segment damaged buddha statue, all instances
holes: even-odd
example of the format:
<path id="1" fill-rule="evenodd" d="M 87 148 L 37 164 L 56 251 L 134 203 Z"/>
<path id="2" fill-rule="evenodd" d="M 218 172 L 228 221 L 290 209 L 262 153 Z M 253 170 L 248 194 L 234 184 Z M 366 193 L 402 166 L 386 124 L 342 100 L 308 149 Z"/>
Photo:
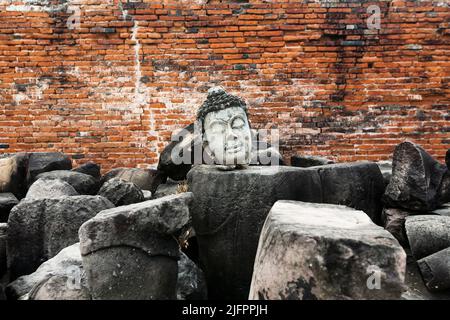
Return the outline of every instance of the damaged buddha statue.
<path id="1" fill-rule="evenodd" d="M 252 135 L 248 119 L 248 112 L 246 103 L 241 98 L 226 93 L 224 89 L 220 87 L 214 87 L 208 91 L 208 96 L 206 100 L 198 110 L 197 119 L 201 123 L 203 142 L 203 150 L 209 157 L 220 169 L 227 170 L 242 168 L 250 164 L 252 147 Z"/>
<path id="2" fill-rule="evenodd" d="M 251 165 L 283 165 L 283 161 L 279 152 L 265 141 L 263 131 L 252 130 L 248 118 L 248 108 L 246 102 L 241 98 L 226 92 L 221 86 L 209 89 L 207 97 L 198 110 L 196 121 L 185 128 L 179 133 L 172 136 L 172 141 L 161 154 L 157 169 L 173 180 L 184 180 L 193 164 L 203 164 L 216 165 L 218 169 L 227 170 L 241 169 Z"/>

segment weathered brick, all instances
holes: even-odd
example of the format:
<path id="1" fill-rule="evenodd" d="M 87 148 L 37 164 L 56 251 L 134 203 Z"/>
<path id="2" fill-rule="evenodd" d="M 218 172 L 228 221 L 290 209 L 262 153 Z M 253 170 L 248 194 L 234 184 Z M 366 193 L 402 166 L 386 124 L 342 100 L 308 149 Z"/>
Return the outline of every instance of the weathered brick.
<path id="1" fill-rule="evenodd" d="M 249 3 L 219 2 L 193 4 L 187 0 L 171 3 L 139 0 L 123 3 L 124 12 L 116 5 L 86 0 L 79 0 L 82 12 L 79 29 L 68 29 L 66 23 L 68 13 L 43 11 L 7 11 L 5 3 L 0 5 L 0 152 L 60 150 L 74 156 L 74 165 L 95 160 L 105 169 L 121 166 L 148 167 L 157 163 L 159 154 L 169 141 L 172 132 L 190 123 L 210 86 L 219 83 L 248 101 L 253 128 L 278 127 L 280 134 L 280 148 L 286 159 L 296 152 L 326 156 L 337 161 L 376 160 L 390 158 L 395 145 L 405 139 L 415 140 L 441 161 L 450 147 L 449 84 L 448 9 L 439 5 L 437 1 L 364 1 L 344 0 L 326 5 L 312 1 L 253 1 Z M 373 4 L 379 5 L 382 13 L 381 30 L 367 28 L 367 7 Z M 26 4 L 24 0 L 16 0 L 15 5 Z"/>

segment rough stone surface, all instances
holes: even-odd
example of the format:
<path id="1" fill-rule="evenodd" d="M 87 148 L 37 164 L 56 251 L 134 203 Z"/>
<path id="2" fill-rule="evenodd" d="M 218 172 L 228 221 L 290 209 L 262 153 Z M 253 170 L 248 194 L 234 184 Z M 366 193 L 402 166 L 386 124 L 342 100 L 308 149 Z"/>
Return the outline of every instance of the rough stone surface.
<path id="1" fill-rule="evenodd" d="M 103 211 L 93 218 L 82 225 L 79 231 L 81 252 L 89 286 L 93 299 L 175 299 L 178 269 L 177 262 L 179 258 L 179 247 L 175 237 L 189 222 L 189 206 L 192 201 L 192 193 L 184 193 L 179 195 L 175 195 Z"/>
<path id="2" fill-rule="evenodd" d="M 207 288 L 205 279 L 202 270 L 191 260 L 187 257 L 184 253 L 180 252 L 180 259 L 178 262 L 178 270 L 177 293 L 177 300 L 202 300 L 207 299 Z"/>
<path id="3" fill-rule="evenodd" d="M 101 166 L 93 162 L 88 162 L 76 168 L 72 169 L 72 171 L 81 173 L 89 175 L 98 180 L 101 179 Z"/>
<path id="4" fill-rule="evenodd" d="M 163 197 L 174 194 L 178 194 L 177 193 L 179 182 L 169 179 L 167 179 L 166 183 L 162 184 L 159 185 L 156 191 L 153 196 L 153 199 L 155 199 Z"/>
<path id="5" fill-rule="evenodd" d="M 378 161 L 380 162 L 376 162 L 379 167 L 384 179 L 386 187 L 389 183 L 392 175 L 392 161 Z"/>
<path id="6" fill-rule="evenodd" d="M 406 266 L 406 254 L 395 238 L 381 227 L 375 225 L 365 213 L 343 206 L 292 201 L 277 201 L 271 210 L 266 220 L 260 237 L 249 298 L 254 299 L 308 300 L 347 299 L 398 299 L 404 289 L 403 285 Z M 373 273 L 380 278 L 380 289 L 368 288 L 373 283 L 368 280 Z"/>
<path id="7" fill-rule="evenodd" d="M 407 270 L 405 278 L 405 285 L 408 287 L 402 295 L 402 300 L 450 300 L 450 292 L 432 292 L 426 287 L 422 276 L 416 260 L 412 256 L 408 251 L 407 262 Z"/>
<path id="8" fill-rule="evenodd" d="M 386 230 L 390 232 L 399 242 L 404 247 L 408 245 L 408 242 L 405 231 L 405 222 L 406 218 L 410 213 L 404 210 L 392 208 L 384 208 L 382 214 L 382 224 Z"/>
<path id="9" fill-rule="evenodd" d="M 198 134 L 194 134 L 194 122 L 183 129 L 184 134 L 181 141 L 171 141 L 164 149 L 161 153 L 159 158 L 158 169 L 171 179 L 178 181 L 186 179 L 186 176 L 194 163 L 194 152 L 195 148 L 201 148 L 202 140 Z M 181 160 L 185 158 L 184 152 L 187 152 L 188 157 L 185 159 L 187 163 L 175 164 L 172 158 L 172 154 L 174 148 L 180 149 L 178 155 Z M 194 145 L 197 144 L 197 147 Z"/>
<path id="10" fill-rule="evenodd" d="M 15 279 L 20 276 L 34 272 L 41 263 L 53 257 L 62 249 L 78 241 L 78 230 L 82 223 L 93 217 L 99 212 L 105 209 L 113 208 L 115 206 L 108 200 L 99 196 L 74 196 L 70 197 L 54 199 L 24 200 L 11 210 L 8 224 L 8 263 L 11 274 L 11 279 Z"/>
<path id="11" fill-rule="evenodd" d="M 393 170 L 390 182 L 386 189 L 383 199 L 387 206 L 407 209 L 417 211 L 429 211 L 434 209 L 441 204 L 439 197 L 439 190 L 444 176 L 448 169 L 433 158 L 424 150 L 419 146 L 411 142 L 403 142 L 396 147 L 393 158 Z"/>
<path id="12" fill-rule="evenodd" d="M 85 282 L 81 256 L 79 246 L 79 242 L 65 248 L 52 258 L 40 265 L 36 271 L 28 275 L 21 276 L 7 286 L 6 292 L 9 299 L 17 299 L 27 294 L 29 299 L 41 299 L 46 297 L 48 300 L 63 299 L 81 299 L 88 291 Z M 61 286 L 61 280 L 65 280 L 65 286 Z"/>
<path id="13" fill-rule="evenodd" d="M 430 291 L 442 291 L 450 289 L 450 246 L 449 248 L 439 251 L 431 255 L 421 259 L 417 261 L 418 264 L 425 283 L 427 287 Z"/>
<path id="14" fill-rule="evenodd" d="M 72 186 L 79 194 L 84 195 L 94 195 L 98 192 L 99 188 L 99 182 L 89 175 L 77 172 L 65 170 L 57 170 L 55 171 L 47 172 L 40 174 L 35 178 L 39 179 L 43 179 L 47 180 L 58 179 L 66 182 Z"/>
<path id="15" fill-rule="evenodd" d="M 18 204 L 19 201 L 17 199 L 12 193 L 0 193 L 0 223 L 2 222 L 6 222 L 8 219 L 9 214 L 11 210 L 14 206 Z"/>
<path id="16" fill-rule="evenodd" d="M 310 168 L 312 170 L 317 170 L 320 177 L 322 188 L 322 202 L 325 203 L 345 205 L 363 211 L 377 224 L 381 224 L 381 215 L 382 207 L 381 198 L 385 189 L 383 177 L 379 168 L 374 162 L 357 162 L 355 163 L 342 163 L 329 165 L 325 165 L 320 167 Z"/>
<path id="17" fill-rule="evenodd" d="M 30 186 L 25 198 L 29 200 L 34 200 L 48 198 L 58 198 L 70 196 L 75 196 L 79 194 L 70 184 L 60 179 L 52 179 L 40 178 Z"/>
<path id="18" fill-rule="evenodd" d="M 22 199 L 26 193 L 27 185 L 26 176 L 27 178 L 27 171 L 29 156 L 25 153 L 21 153 L 17 154 L 8 154 L 0 155 L 0 193 L 13 193 L 18 199 Z"/>
<path id="19" fill-rule="evenodd" d="M 220 171 L 216 167 L 203 165 L 194 167 L 188 174 L 189 191 L 194 192 L 194 203 L 192 211 L 192 222 L 198 239 L 200 265 L 207 279 L 209 297 L 215 299 L 247 299 L 259 236 L 264 221 L 273 204 L 278 200 L 296 200 L 320 203 L 346 204 L 365 211 L 377 221 L 381 212 L 380 198 L 384 189 L 383 179 L 376 163 L 356 163 L 354 164 L 337 164 L 311 168 L 298 168 L 285 166 L 275 167 L 251 166 L 247 169 L 231 171 Z"/>
<path id="20" fill-rule="evenodd" d="M 127 205 L 144 201 L 144 196 L 142 191 L 133 183 L 122 180 L 118 178 L 114 178 L 104 183 L 97 194 L 108 199 L 116 206 L 120 206 Z"/>
<path id="21" fill-rule="evenodd" d="M 413 256 L 418 260 L 444 249 L 450 247 L 450 217 L 434 215 L 420 215 L 407 217 L 405 224 L 406 232 Z"/>
<path id="22" fill-rule="evenodd" d="M 6 250 L 7 246 L 7 224 L 5 223 L 0 223 L 0 279 L 6 271 L 7 269 L 7 254 Z"/>
<path id="23" fill-rule="evenodd" d="M 58 275 L 50 277 L 35 287 L 28 295 L 28 300 L 91 300 L 90 294 L 87 285 L 85 277 L 80 277 L 81 283 L 77 284 L 71 284 L 69 288 L 67 283 L 71 283 L 78 280 L 73 279 L 73 275 Z"/>
<path id="24" fill-rule="evenodd" d="M 69 157 L 59 152 L 37 152 L 35 153 L 30 153 L 29 156 L 27 179 L 29 185 L 35 181 L 37 176 L 42 173 L 51 171 L 60 170 L 72 170 L 72 163 Z"/>
<path id="25" fill-rule="evenodd" d="M 164 182 L 165 182 L 166 178 L 164 174 L 157 170 L 150 169 L 128 168 L 117 168 L 110 171 L 103 176 L 101 182 L 102 184 L 113 178 L 119 178 L 126 181 L 134 183 L 136 186 L 142 190 L 148 190 L 154 193 L 159 185 Z"/>
<path id="26" fill-rule="evenodd" d="M 309 167 L 318 166 L 330 164 L 334 164 L 334 161 L 321 157 L 316 156 L 300 155 L 295 155 L 291 157 L 291 166 L 308 168 L 306 167 Z"/>

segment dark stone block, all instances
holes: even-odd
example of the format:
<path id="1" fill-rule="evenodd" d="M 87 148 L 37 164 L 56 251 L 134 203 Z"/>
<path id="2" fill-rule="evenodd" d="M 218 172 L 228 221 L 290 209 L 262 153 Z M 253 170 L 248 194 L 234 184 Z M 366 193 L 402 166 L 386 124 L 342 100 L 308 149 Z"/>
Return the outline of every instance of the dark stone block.
<path id="1" fill-rule="evenodd" d="M 154 194 L 157 188 L 160 184 L 165 182 L 167 178 L 165 174 L 159 170 L 150 169 L 128 168 L 116 168 L 106 173 L 102 178 L 100 184 L 103 185 L 107 181 L 114 178 L 119 178 L 125 181 L 131 182 L 135 184 L 136 186 L 142 190 L 149 190 Z"/>
<path id="2" fill-rule="evenodd" d="M 18 199 L 11 193 L 0 193 L 0 223 L 3 222 L 7 222 L 9 214 L 12 208 L 19 203 Z"/>
<path id="3" fill-rule="evenodd" d="M 384 188 L 383 178 L 376 163 L 348 163 L 309 168 L 256 166 L 241 170 L 227 171 L 219 171 L 217 167 L 202 165 L 194 167 L 188 174 L 189 189 L 194 195 L 194 204 L 192 210 L 192 220 L 199 246 L 200 264 L 207 278 L 209 298 L 216 299 L 247 299 L 259 236 L 265 219 L 273 204 L 279 200 L 295 200 L 319 203 L 342 204 L 364 211 L 374 221 L 379 222 L 381 211 L 381 198 Z"/>
<path id="4" fill-rule="evenodd" d="M 384 194 L 383 200 L 387 207 L 401 208 L 414 211 L 431 211 L 445 202 L 445 199 L 440 199 L 440 190 L 443 179 L 448 169 L 437 161 L 418 145 L 407 141 L 398 145 L 394 151 L 392 176 Z"/>
<path id="5" fill-rule="evenodd" d="M 95 179 L 99 180 L 101 177 L 101 166 L 93 162 L 88 162 L 84 164 L 78 167 L 79 168 L 72 169 L 72 171 L 81 173 L 86 174 L 91 176 Z"/>
<path id="6" fill-rule="evenodd" d="M 424 280 L 425 284 L 429 290 L 433 292 L 440 291 L 444 291 L 450 289 L 450 246 L 449 248 L 442 250 L 424 258 L 418 261 L 417 262 Z"/>
<path id="7" fill-rule="evenodd" d="M 418 260 L 444 249 L 450 247 L 450 217 L 446 216 L 432 215 L 419 215 L 415 216 L 410 216 L 406 218 L 405 226 L 406 232 L 413 256 Z"/>
<path id="8" fill-rule="evenodd" d="M 12 281 L 20 276 L 34 272 L 41 263 L 51 258 L 64 248 L 78 241 L 78 230 L 83 223 L 93 217 L 102 210 L 114 207 L 110 201 L 100 196 L 73 196 L 65 198 L 53 199 L 23 200 L 11 211 L 8 222 L 8 263 Z"/>
<path id="9" fill-rule="evenodd" d="M 72 163 L 70 159 L 65 155 L 61 153 L 57 152 L 44 152 L 40 153 L 31 153 L 29 156 L 29 160 L 27 176 L 28 186 L 35 181 L 37 176 L 41 173 L 58 170 L 72 170 Z"/>

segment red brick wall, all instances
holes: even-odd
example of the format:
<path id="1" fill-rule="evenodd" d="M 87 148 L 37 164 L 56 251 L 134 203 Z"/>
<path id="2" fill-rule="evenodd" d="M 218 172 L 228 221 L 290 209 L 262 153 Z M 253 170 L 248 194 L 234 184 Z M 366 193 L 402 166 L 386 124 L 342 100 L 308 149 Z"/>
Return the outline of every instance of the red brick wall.
<path id="1" fill-rule="evenodd" d="M 249 101 L 252 126 L 256 128 L 279 128 L 281 149 L 286 157 L 297 152 L 324 155 L 339 161 L 367 159 L 385 159 L 391 156 L 394 146 L 406 138 L 416 141 L 441 160 L 450 145 L 450 37 L 450 9 L 447 1 L 359 1 L 354 0 L 248 1 L 187 0 L 171 1 L 143 0 L 120 4 L 118 0 L 81 0 L 74 7 L 81 8 L 80 28 L 70 29 L 66 24 L 72 13 L 63 4 L 76 1 L 48 0 L 46 5 L 31 1 L 0 0 L 0 152 L 56 150 L 72 155 L 78 164 L 93 159 L 105 168 L 121 166 L 147 167 L 157 162 L 158 154 L 168 142 L 172 131 L 190 123 L 209 86 L 219 84 Z M 381 26 L 380 30 L 367 28 L 367 7 L 374 4 L 381 8 Z"/>

